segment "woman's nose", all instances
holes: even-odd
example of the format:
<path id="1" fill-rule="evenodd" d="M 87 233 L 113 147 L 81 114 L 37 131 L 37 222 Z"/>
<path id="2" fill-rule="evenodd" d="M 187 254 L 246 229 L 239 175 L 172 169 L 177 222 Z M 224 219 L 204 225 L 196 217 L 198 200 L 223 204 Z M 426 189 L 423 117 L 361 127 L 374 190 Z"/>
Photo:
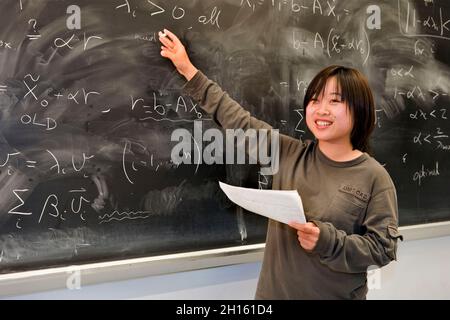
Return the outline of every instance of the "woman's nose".
<path id="1" fill-rule="evenodd" d="M 326 103 L 321 102 L 323 103 L 320 103 L 316 110 L 317 113 L 320 114 L 325 115 L 329 115 L 330 113 L 326 104 Z"/>

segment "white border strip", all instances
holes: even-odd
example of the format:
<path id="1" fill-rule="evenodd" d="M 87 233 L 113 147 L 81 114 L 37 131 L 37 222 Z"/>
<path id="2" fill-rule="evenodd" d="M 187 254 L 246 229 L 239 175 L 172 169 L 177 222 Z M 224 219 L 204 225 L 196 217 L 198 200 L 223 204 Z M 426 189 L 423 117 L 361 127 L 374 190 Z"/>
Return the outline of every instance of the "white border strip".
<path id="1" fill-rule="evenodd" d="M 222 266 L 228 265 L 261 261 L 265 245 L 265 243 L 252 245 L 241 246 L 158 256 L 79 265 L 74 265 L 62 267 L 13 273 L 0 275 L 0 296 L 12 296 L 59 289 L 67 289 L 70 276 L 78 273 L 81 286 L 96 284 L 114 281 L 118 281 L 164 274 Z"/>
<path id="2" fill-rule="evenodd" d="M 81 286 L 117 281 L 192 270 L 244 263 L 256 262 L 262 260 L 265 243 L 241 246 L 174 254 L 97 263 L 78 265 L 22 272 L 0 275 L 0 296 L 12 296 L 52 290 L 67 289 L 67 281 L 75 272 L 79 272 Z M 399 230 L 405 241 L 409 241 L 450 235 L 450 221 L 444 222 L 400 227 Z"/>
<path id="3" fill-rule="evenodd" d="M 399 227 L 400 234 L 401 233 L 406 241 L 423 239 L 439 237 L 448 236 L 450 235 L 450 221 L 443 222 L 433 223 Z"/>

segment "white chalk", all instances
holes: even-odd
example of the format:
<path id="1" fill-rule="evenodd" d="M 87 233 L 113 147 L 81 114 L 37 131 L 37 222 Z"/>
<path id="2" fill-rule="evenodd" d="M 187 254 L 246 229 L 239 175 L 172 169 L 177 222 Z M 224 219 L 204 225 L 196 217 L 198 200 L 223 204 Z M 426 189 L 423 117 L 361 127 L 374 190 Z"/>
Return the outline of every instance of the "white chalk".
<path id="1" fill-rule="evenodd" d="M 168 35 L 160 31 L 159 34 L 160 37 L 165 37 Z"/>

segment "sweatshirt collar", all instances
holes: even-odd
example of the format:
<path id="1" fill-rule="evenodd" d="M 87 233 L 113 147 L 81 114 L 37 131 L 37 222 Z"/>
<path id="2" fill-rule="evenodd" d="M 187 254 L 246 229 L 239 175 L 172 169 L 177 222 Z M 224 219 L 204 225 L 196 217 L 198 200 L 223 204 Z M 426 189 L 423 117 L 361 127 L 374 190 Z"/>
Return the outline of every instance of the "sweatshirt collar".
<path id="1" fill-rule="evenodd" d="M 314 142 L 315 153 L 316 153 L 320 161 L 328 165 L 335 167 L 351 167 L 359 164 L 368 159 L 368 154 L 364 152 L 363 154 L 356 158 L 348 161 L 335 161 L 329 158 L 322 152 L 318 146 L 317 142 Z"/>

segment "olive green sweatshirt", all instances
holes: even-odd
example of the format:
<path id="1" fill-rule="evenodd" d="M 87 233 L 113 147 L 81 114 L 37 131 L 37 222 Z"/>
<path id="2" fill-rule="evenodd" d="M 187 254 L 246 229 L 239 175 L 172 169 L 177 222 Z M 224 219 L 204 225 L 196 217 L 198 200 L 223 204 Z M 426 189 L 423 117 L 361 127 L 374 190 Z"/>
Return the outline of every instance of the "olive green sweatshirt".
<path id="1" fill-rule="evenodd" d="M 367 283 L 367 268 L 381 267 L 396 259 L 397 239 L 402 237 L 398 232 L 398 211 L 395 187 L 387 171 L 373 158 L 366 153 L 351 161 L 337 162 L 326 157 L 320 150 L 315 141 L 304 141 L 280 134 L 279 147 L 280 155 L 279 170 L 273 177 L 272 189 L 277 190 L 297 190 L 301 196 L 307 220 L 318 226 L 320 230 L 318 242 L 312 252 L 307 252 L 300 246 L 295 229 L 273 220 L 269 220 L 264 257 L 255 299 L 365 299 L 368 290 Z M 200 104 L 203 109 L 212 116 L 214 121 L 225 129 L 238 128 L 245 130 L 250 128 L 272 130 L 270 125 L 253 117 L 216 84 L 199 71 L 184 87 L 184 93 L 189 95 Z"/>

